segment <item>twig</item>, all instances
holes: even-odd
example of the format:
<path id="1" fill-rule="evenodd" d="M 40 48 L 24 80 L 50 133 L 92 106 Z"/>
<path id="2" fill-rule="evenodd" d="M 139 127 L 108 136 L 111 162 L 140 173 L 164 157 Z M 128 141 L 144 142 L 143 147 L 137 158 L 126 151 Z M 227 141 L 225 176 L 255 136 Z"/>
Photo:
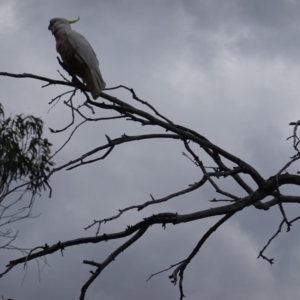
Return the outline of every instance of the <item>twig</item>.
<path id="1" fill-rule="evenodd" d="M 84 260 L 83 262 L 84 264 L 88 264 L 99 267 L 97 269 L 92 275 L 87 282 L 83 285 L 79 299 L 84 300 L 86 292 L 88 288 L 91 284 L 110 263 L 115 260 L 118 255 L 125 250 L 134 243 L 141 237 L 142 237 L 147 230 L 149 226 L 144 226 L 132 237 L 122 245 L 119 247 L 111 254 L 108 257 L 103 263 L 96 265 L 93 263 L 89 261 Z"/>
<path id="2" fill-rule="evenodd" d="M 179 283 L 180 295 L 180 299 L 182 300 L 185 296 L 183 290 L 183 278 L 184 272 L 187 266 L 199 251 L 202 246 L 209 237 L 215 231 L 224 223 L 230 218 L 234 215 L 235 212 L 231 212 L 233 213 L 229 213 L 223 217 L 213 226 L 208 230 L 200 240 L 189 256 L 179 265 L 169 277 L 174 284 L 178 283 L 177 282 L 177 275 L 179 274 L 180 279 Z"/>
<path id="3" fill-rule="evenodd" d="M 50 128 L 48 129 L 53 133 L 59 133 L 65 131 L 74 124 L 75 118 L 74 110 L 73 109 L 71 110 L 72 116 L 72 120 L 67 126 L 63 128 L 58 130 L 54 130 Z M 72 98 L 75 96 L 76 90 L 74 90 L 68 101 L 69 103 L 70 101 L 72 108 L 73 106 Z M 64 103 L 66 103 L 65 101 Z"/>
<path id="4" fill-rule="evenodd" d="M 147 283 L 150 279 L 151 281 L 151 278 L 155 276 L 165 272 L 169 270 L 182 263 L 184 262 L 182 261 L 180 262 L 179 262 L 175 264 L 174 264 L 167 268 L 158 272 L 151 274 L 150 275 L 148 279 L 146 281 Z"/>
<path id="5" fill-rule="evenodd" d="M 112 221 L 120 217 L 125 212 L 130 210 L 137 209 L 137 211 L 140 211 L 145 208 L 151 205 L 154 205 L 160 203 L 165 202 L 176 197 L 186 194 L 198 189 L 199 188 L 204 185 L 208 178 L 204 177 L 200 180 L 200 181 L 192 185 L 191 184 L 189 188 L 187 188 L 175 193 L 173 193 L 165 197 L 157 199 L 154 199 L 152 195 L 149 196 L 151 196 L 151 200 L 143 203 L 144 204 L 135 205 L 127 207 L 123 209 L 119 209 L 119 213 L 109 218 L 107 218 L 100 220 L 94 220 L 94 222 L 85 228 L 84 229 L 86 230 L 92 227 L 96 224 L 98 224 L 98 228 L 96 234 L 97 236 L 99 233 L 100 227 L 102 223 L 106 223 L 110 221 Z"/>
<path id="6" fill-rule="evenodd" d="M 108 90 L 114 90 L 119 88 L 123 88 L 127 90 L 132 94 L 132 98 L 137 101 L 145 105 L 152 110 L 155 114 L 169 123 L 173 124 L 174 123 L 167 118 L 160 114 L 152 105 L 147 102 L 143 100 L 138 97 L 133 89 L 134 88 L 129 88 L 123 85 L 120 85 L 118 86 L 104 89 L 107 91 Z"/>

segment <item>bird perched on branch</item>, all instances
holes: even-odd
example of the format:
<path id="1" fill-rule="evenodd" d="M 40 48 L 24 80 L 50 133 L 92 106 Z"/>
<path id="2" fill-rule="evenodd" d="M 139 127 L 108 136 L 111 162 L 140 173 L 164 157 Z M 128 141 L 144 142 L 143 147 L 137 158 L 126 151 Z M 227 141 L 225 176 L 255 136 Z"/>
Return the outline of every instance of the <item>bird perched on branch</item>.
<path id="1" fill-rule="evenodd" d="M 102 90 L 105 88 L 106 84 L 103 79 L 99 67 L 99 63 L 96 55 L 88 41 L 80 34 L 73 30 L 70 25 L 78 21 L 80 17 L 76 20 L 69 20 L 62 18 L 54 18 L 50 20 L 49 29 L 55 37 L 56 41 L 56 48 L 61 57 L 63 62 L 72 73 L 80 77 L 86 85 L 89 91 L 91 92 L 93 99 L 97 99 L 100 95 Z"/>

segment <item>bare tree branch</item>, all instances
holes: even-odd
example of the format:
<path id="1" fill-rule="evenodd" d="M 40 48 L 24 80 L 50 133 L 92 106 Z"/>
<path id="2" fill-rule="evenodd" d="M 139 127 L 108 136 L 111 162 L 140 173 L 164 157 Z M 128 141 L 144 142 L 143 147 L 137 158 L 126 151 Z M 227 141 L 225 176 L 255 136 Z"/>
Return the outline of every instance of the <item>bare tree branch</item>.
<path id="1" fill-rule="evenodd" d="M 177 225 L 217 216 L 222 217 L 215 225 L 208 229 L 191 252 L 183 261 L 157 273 L 151 274 L 148 280 L 154 276 L 170 269 L 174 269 L 170 278 L 176 285 L 179 276 L 179 287 L 181 299 L 184 297 L 183 284 L 184 273 L 188 265 L 199 252 L 201 248 L 211 235 L 215 231 L 234 215 L 239 212 L 253 205 L 257 209 L 266 211 L 278 204 L 283 219 L 274 235 L 268 241 L 258 255 L 272 264 L 274 259 L 269 259 L 264 253 L 268 246 L 279 234 L 284 223 L 288 224 L 286 229 L 290 230 L 291 224 L 300 218 L 289 221 L 282 203 L 300 203 L 300 197 L 281 194 L 280 187 L 287 185 L 300 186 L 300 175 L 287 173 L 288 169 L 300 158 L 299 144 L 300 140 L 296 131 L 300 122 L 293 122 L 293 133 L 288 139 L 293 139 L 293 148 L 297 153 L 274 175 L 267 179 L 263 178 L 259 171 L 240 158 L 216 145 L 199 133 L 189 128 L 176 124 L 157 110 L 154 106 L 138 97 L 134 90 L 123 85 L 105 89 L 112 91 L 121 88 L 127 90 L 135 101 L 132 105 L 102 91 L 101 96 L 103 102 L 91 100 L 86 86 L 59 61 L 61 65 L 72 78 L 72 82 L 60 73 L 62 80 L 56 80 L 28 73 L 14 74 L 0 71 L 0 76 L 7 76 L 15 78 L 28 78 L 47 82 L 43 87 L 51 85 L 60 85 L 73 88 L 72 92 L 68 91 L 59 95 L 51 100 L 51 104 L 56 101 L 55 105 L 62 99 L 71 112 L 71 118 L 69 123 L 65 128 L 51 131 L 57 133 L 73 127 L 70 135 L 53 157 L 69 143 L 77 129 L 89 122 L 113 121 L 120 118 L 123 123 L 130 122 L 139 126 L 147 126 L 154 133 L 138 135 L 124 133 L 119 138 L 110 138 L 109 132 L 105 135 L 106 141 L 98 146 L 59 166 L 51 169 L 47 175 L 41 178 L 47 187 L 49 179 L 57 172 L 72 169 L 103 160 L 114 154 L 114 149 L 128 143 L 146 140 L 176 140 L 176 144 L 187 149 L 183 154 L 198 168 L 199 172 L 195 179 L 193 184 L 160 198 L 154 198 L 150 193 L 150 199 L 121 209 L 113 216 L 95 220 L 84 229 L 86 230 L 96 225 L 96 235 L 87 237 L 57 242 L 51 246 L 46 245 L 32 248 L 26 256 L 11 260 L 0 276 L 7 274 L 11 269 L 21 264 L 27 267 L 30 261 L 39 258 L 43 258 L 53 253 L 60 251 L 62 255 L 67 248 L 85 244 L 93 244 L 131 237 L 119 247 L 101 263 L 87 260 L 83 262 L 96 268 L 92 275 L 81 288 L 80 299 L 84 300 L 89 287 L 109 264 L 123 251 L 129 247 L 148 231 L 152 226 L 159 225 L 166 229 L 168 224 Z M 173 212 L 162 212 L 146 217 L 135 223 L 128 225 L 126 229 L 108 234 L 100 234 L 101 225 L 115 220 L 122 217 L 125 212 L 134 210 L 141 211 L 151 206 L 160 204 L 202 188 L 208 181 L 214 189 L 215 193 L 223 195 L 225 199 L 218 199 L 213 196 L 209 198 L 216 206 L 184 214 Z M 81 91 L 86 100 L 76 108 L 73 104 L 73 99 L 77 91 Z M 237 193 L 222 183 L 225 178 L 231 178 L 241 192 Z M 111 116 L 103 117 L 96 115 L 91 119 L 83 108 L 88 108 L 93 115 L 100 111 L 112 111 Z M 33 182 L 36 178 L 23 183 L 11 190 L 3 185 L 5 196 Z M 75 125 L 76 118 L 81 118 L 80 124 Z M 4 233 L 7 237 L 14 238 L 9 232 Z M 10 215 L 18 220 L 18 215 Z"/>
<path id="2" fill-rule="evenodd" d="M 87 261 L 83 261 L 84 264 L 89 264 L 97 267 L 96 271 L 94 271 L 92 275 L 89 279 L 83 286 L 81 290 L 81 294 L 79 298 L 80 300 L 84 300 L 85 299 L 85 295 L 88 288 L 91 284 L 100 274 L 110 263 L 114 261 L 119 254 L 124 251 L 134 243 L 147 231 L 148 227 L 149 226 L 144 226 L 131 238 L 118 248 L 103 262 L 101 264 L 95 265 L 95 263 Z"/>

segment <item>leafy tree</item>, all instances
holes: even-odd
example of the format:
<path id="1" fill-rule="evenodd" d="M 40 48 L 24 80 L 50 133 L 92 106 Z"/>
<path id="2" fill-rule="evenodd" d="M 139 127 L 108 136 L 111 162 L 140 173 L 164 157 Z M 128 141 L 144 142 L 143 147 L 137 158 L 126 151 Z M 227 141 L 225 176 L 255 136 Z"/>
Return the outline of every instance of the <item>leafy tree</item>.
<path id="1" fill-rule="evenodd" d="M 43 133 L 43 121 L 39 118 L 35 117 L 31 115 L 25 116 L 21 114 L 14 117 L 5 118 L 4 109 L 0 102 L 0 229 L 9 224 L 27 218 L 32 217 L 31 212 L 35 196 L 40 193 L 42 189 L 49 187 L 47 180 L 45 180 L 47 174 L 53 164 L 50 159 L 50 149 L 51 143 L 46 139 L 42 137 Z M 5 230 L 0 230 L 0 235 L 1 239 L 0 248 L 10 249 L 13 248 L 12 243 L 17 236 L 17 232 L 14 233 L 10 228 Z M 27 194 L 31 195 L 23 205 L 19 202 Z M 17 191 L 20 195 L 16 198 L 14 196 Z"/>

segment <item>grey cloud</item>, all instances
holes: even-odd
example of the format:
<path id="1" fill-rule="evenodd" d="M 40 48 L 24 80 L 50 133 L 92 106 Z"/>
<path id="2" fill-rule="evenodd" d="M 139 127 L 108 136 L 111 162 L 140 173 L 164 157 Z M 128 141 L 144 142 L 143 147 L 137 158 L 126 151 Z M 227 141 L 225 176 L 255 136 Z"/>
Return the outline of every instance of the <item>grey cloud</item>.
<path id="1" fill-rule="evenodd" d="M 89 1 L 14 1 L 11 12 L 11 21 L 7 21 L 6 32 L 1 31 L 1 69 L 17 73 L 30 72 L 59 79 L 54 38 L 46 28 L 51 17 L 82 18 L 73 27 L 90 41 L 97 54 L 108 86 L 123 84 L 133 87 L 141 98 L 148 101 L 175 122 L 195 129 L 218 145 L 251 163 L 267 178 L 279 170 L 293 153 L 289 142 L 285 140 L 292 132 L 287 123 L 299 119 L 299 84 L 298 53 L 299 3 L 293 1 Z M 20 229 L 19 245 L 35 246 L 95 234 L 95 229 L 83 230 L 95 219 L 105 218 L 117 213 L 120 208 L 150 200 L 150 193 L 159 198 L 185 187 L 199 179 L 199 171 L 182 155 L 183 147 L 176 141 L 166 142 L 154 141 L 150 142 L 138 142 L 118 148 L 103 162 L 56 174 L 51 181 L 54 195 L 50 200 L 47 193 L 36 199 L 34 212 L 43 212 L 41 217 L 15 225 L 14 229 Z M 299 273 L 297 231 L 296 223 L 289 234 L 283 233 L 267 253 L 276 259 L 272 268 L 264 261 L 255 259 L 260 250 L 277 228 L 280 219 L 279 208 L 275 207 L 266 213 L 249 208 L 236 217 L 210 239 L 186 272 L 186 295 L 188 299 L 241 299 L 241 295 L 253 300 L 295 298 L 299 295 L 298 284 L 293 278 Z M 217 219 L 178 226 L 167 226 L 166 230 L 154 226 L 139 242 L 120 256 L 91 287 L 86 299 L 173 299 L 178 297 L 178 287 L 173 287 L 165 273 L 145 283 L 149 275 L 185 258 L 204 233 Z M 36 263 L 31 262 L 23 287 L 21 283 L 24 273 L 21 266 L 0 280 L 0 295 L 14 299 L 77 299 L 81 286 L 88 277 L 90 268 L 82 264 L 83 259 L 103 260 L 120 242 L 97 244 L 66 250 L 63 257 L 58 253 L 48 258 L 49 266 L 43 268 L 39 284 Z M 65 89 L 56 87 L 40 88 L 42 83 L 29 80 L 0 79 L 1 97 L 8 113 L 32 113 L 42 117 L 48 127 L 56 129 L 66 126 L 71 119 L 69 112 L 60 101 L 48 114 L 49 100 Z M 105 142 L 105 133 L 114 138 L 125 133 L 131 135 L 160 130 L 114 121 L 88 125 L 79 129 L 70 143 L 55 159 L 58 166 Z M 114 232 L 158 211 L 168 211 L 186 213 L 215 206 L 208 201 L 215 197 L 214 190 L 210 185 L 202 190 L 140 212 L 130 212 L 115 223 L 108 223 L 102 228 L 103 232 Z M 54 144 L 54 151 L 61 146 L 70 132 L 52 135 L 46 128 L 46 134 Z M 242 196 L 243 192 L 230 181 L 225 181 L 221 186 Z M 117 91 L 112 94 L 138 106 L 126 91 Z M 5 264 L 18 254 L 2 252 L 1 261 Z M 297 205 L 290 209 L 286 206 L 289 218 L 297 214 Z M 80 93 L 75 100 L 78 106 L 83 99 Z M 201 159 L 210 164 L 200 150 Z M 109 116 L 110 112 L 101 112 L 101 116 Z M 298 189 L 287 191 L 298 194 Z"/>

